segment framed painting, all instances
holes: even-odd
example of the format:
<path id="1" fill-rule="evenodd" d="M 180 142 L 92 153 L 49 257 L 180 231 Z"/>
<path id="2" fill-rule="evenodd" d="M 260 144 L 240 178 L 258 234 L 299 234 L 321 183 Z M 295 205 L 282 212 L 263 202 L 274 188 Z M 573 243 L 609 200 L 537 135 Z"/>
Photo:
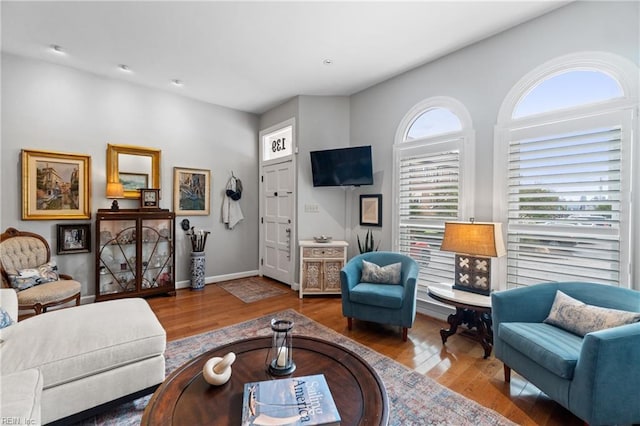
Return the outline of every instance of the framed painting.
<path id="1" fill-rule="evenodd" d="M 119 172 L 119 180 L 123 185 L 124 191 L 136 191 L 143 188 L 148 188 L 148 179 L 149 175 L 144 173 Z"/>
<path id="2" fill-rule="evenodd" d="M 34 150 L 22 150 L 21 154 L 22 166 L 22 220 L 89 219 L 91 216 L 90 203 L 90 156 L 84 155 Z"/>
<path id="3" fill-rule="evenodd" d="M 90 224 L 57 224 L 57 254 L 87 253 L 91 251 L 91 237 Z"/>
<path id="4" fill-rule="evenodd" d="M 360 225 L 367 226 L 382 226 L 382 194 L 377 194 L 373 195 L 360 195 Z"/>
<path id="5" fill-rule="evenodd" d="M 174 167 L 173 200 L 173 208 L 176 215 L 210 215 L 210 187 L 211 189 L 210 177 L 211 171 L 204 169 L 198 169 Z"/>

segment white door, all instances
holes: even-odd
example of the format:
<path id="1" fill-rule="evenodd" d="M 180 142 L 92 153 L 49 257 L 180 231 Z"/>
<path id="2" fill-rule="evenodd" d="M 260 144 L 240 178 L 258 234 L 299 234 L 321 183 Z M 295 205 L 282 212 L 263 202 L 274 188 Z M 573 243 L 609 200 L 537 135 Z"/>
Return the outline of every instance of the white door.
<path id="1" fill-rule="evenodd" d="M 290 160 L 282 163 L 265 165 L 262 169 L 263 189 L 263 216 L 261 220 L 263 228 L 262 252 L 263 256 L 261 263 L 262 274 L 269 277 L 290 285 L 293 283 L 295 252 L 296 244 L 293 240 L 294 197 L 293 191 L 294 185 L 293 164 Z"/>

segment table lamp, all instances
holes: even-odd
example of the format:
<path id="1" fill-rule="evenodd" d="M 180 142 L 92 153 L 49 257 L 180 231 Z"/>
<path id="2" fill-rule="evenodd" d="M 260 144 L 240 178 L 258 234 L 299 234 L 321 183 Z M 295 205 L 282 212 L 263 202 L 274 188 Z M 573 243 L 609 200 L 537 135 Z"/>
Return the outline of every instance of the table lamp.
<path id="1" fill-rule="evenodd" d="M 108 182 L 106 190 L 106 198 L 114 200 L 111 207 L 111 211 L 119 211 L 119 207 L 117 199 L 124 199 L 124 188 L 122 183 L 116 182 Z"/>
<path id="2" fill-rule="evenodd" d="M 440 250 L 456 253 L 455 258 L 455 278 L 453 288 L 485 295 L 489 295 L 491 291 L 491 257 L 500 257 L 506 254 L 502 234 L 501 223 L 482 223 L 474 222 L 472 218 L 470 222 L 446 222 L 443 241 Z"/>

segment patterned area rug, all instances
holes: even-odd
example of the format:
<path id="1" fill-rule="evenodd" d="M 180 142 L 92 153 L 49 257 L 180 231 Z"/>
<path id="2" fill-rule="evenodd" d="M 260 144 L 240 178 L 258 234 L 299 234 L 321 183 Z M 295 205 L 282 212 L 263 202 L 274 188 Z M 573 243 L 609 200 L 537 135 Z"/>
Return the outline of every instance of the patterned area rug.
<path id="1" fill-rule="evenodd" d="M 267 283 L 262 279 L 251 278 L 241 279 L 219 283 L 217 285 L 241 300 L 246 303 L 251 303 L 260 300 L 283 294 L 287 292 L 283 285 L 281 286 L 274 284 Z"/>
<path id="2" fill-rule="evenodd" d="M 209 332 L 168 343 L 166 353 L 166 365 L 167 375 L 190 359 L 217 346 L 244 338 L 271 335 L 269 324 L 272 317 L 294 320 L 294 339 L 296 334 L 313 336 L 337 343 L 346 347 L 363 357 L 378 373 L 386 387 L 390 409 L 389 424 L 394 426 L 417 425 L 515 425 L 499 414 L 442 386 L 433 380 L 418 373 L 385 356 L 378 353 L 324 326 L 293 310 L 290 309 Z M 83 423 L 87 425 L 138 425 L 150 395 L 127 404 L 123 404 L 116 409 Z"/>

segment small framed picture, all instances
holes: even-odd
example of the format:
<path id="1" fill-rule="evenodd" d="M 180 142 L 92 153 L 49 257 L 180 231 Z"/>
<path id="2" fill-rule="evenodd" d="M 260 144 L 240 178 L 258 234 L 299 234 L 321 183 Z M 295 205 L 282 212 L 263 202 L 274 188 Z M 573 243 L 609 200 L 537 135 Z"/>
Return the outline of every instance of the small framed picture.
<path id="1" fill-rule="evenodd" d="M 140 209 L 158 209 L 160 200 L 159 189 L 145 188 L 140 188 Z"/>
<path id="2" fill-rule="evenodd" d="M 206 169 L 196 169 L 190 168 L 174 167 L 173 202 L 173 208 L 176 216 L 183 215 L 195 216 L 196 215 L 210 215 L 211 171 Z"/>
<path id="3" fill-rule="evenodd" d="M 65 254 L 82 253 L 87 253 L 91 251 L 91 237 L 90 224 L 57 224 L 57 254 L 61 255 Z"/>
<path id="4" fill-rule="evenodd" d="M 360 195 L 360 225 L 367 226 L 382 226 L 382 194 L 377 194 L 373 195 Z"/>

